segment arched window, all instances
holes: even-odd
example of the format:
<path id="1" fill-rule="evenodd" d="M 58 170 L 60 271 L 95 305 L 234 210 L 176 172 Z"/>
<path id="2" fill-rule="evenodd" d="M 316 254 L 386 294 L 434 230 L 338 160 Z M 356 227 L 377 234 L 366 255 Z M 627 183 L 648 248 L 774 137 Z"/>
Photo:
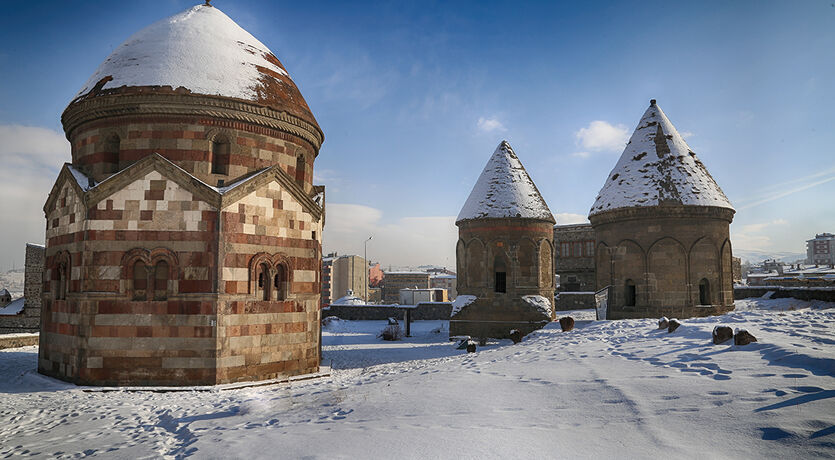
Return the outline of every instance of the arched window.
<path id="1" fill-rule="evenodd" d="M 301 186 L 303 186 L 305 181 L 305 170 L 306 164 L 305 159 L 303 154 L 299 154 L 297 158 L 295 170 L 295 179 L 297 183 Z"/>
<path id="2" fill-rule="evenodd" d="M 709 282 L 706 278 L 702 278 L 699 283 L 699 301 L 700 305 L 710 305 L 711 303 L 710 290 L 710 286 Z"/>
<path id="3" fill-rule="evenodd" d="M 147 268 L 144 262 L 140 261 L 135 261 L 133 268 L 133 300 L 140 301 L 148 300 L 147 299 L 148 277 Z"/>
<path id="4" fill-rule="evenodd" d="M 287 292 L 287 270 L 283 265 L 279 264 L 276 268 L 276 273 L 274 277 L 274 286 L 276 289 L 276 300 L 285 300 Z"/>
<path id="5" fill-rule="evenodd" d="M 495 284 L 494 291 L 498 293 L 507 293 L 506 282 L 506 278 L 507 270 L 506 265 L 501 257 L 496 257 L 494 264 L 495 280 Z"/>
<path id="6" fill-rule="evenodd" d="M 105 141 L 104 146 L 104 154 L 102 160 L 104 171 L 102 172 L 111 173 L 118 172 L 119 169 L 121 141 L 119 136 L 115 134 L 111 134 Z"/>
<path id="7" fill-rule="evenodd" d="M 628 278 L 625 283 L 624 300 L 624 306 L 636 306 L 636 287 L 634 281 Z"/>
<path id="8" fill-rule="evenodd" d="M 167 300 L 168 294 L 169 264 L 165 261 L 160 261 L 155 265 L 154 274 L 154 300 Z"/>
<path id="9" fill-rule="evenodd" d="M 230 142 L 224 137 L 217 137 L 211 141 L 211 152 L 212 174 L 221 174 L 225 175 L 228 174 L 230 159 Z"/>
<path id="10" fill-rule="evenodd" d="M 266 263 L 261 263 L 259 269 L 258 282 L 258 286 L 262 291 L 262 300 L 266 301 L 270 301 L 270 294 L 271 286 L 269 274 L 269 269 Z"/>
<path id="11" fill-rule="evenodd" d="M 67 278 L 67 269 L 65 263 L 60 263 L 56 268 L 56 281 L 54 284 L 54 300 L 65 300 L 66 298 L 67 287 L 68 283 Z"/>

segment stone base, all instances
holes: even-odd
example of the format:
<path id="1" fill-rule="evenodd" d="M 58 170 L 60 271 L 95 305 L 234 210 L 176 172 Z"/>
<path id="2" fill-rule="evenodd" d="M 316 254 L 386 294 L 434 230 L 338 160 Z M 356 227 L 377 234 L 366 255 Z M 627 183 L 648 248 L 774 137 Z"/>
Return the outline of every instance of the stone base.
<path id="1" fill-rule="evenodd" d="M 534 307 L 530 306 L 519 297 L 511 298 L 499 297 L 501 298 L 479 298 L 471 304 L 465 307 L 457 314 L 450 319 L 450 337 L 461 336 L 470 336 L 476 338 L 485 338 L 509 339 L 511 331 L 515 329 L 526 335 L 547 325 L 554 318 L 546 316 Z"/>

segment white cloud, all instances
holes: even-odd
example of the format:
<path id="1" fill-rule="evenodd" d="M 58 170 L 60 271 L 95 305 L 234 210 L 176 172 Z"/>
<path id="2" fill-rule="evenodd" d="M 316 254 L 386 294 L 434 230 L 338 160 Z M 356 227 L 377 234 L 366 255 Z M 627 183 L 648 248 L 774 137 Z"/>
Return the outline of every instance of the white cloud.
<path id="1" fill-rule="evenodd" d="M 354 204 L 327 204 L 323 246 L 326 253 L 336 251 L 342 254 L 363 254 L 365 241 L 370 235 L 374 239 L 368 243 L 368 259 L 381 262 L 385 266 L 434 264 L 455 267 L 455 246 L 457 239 L 457 229 L 454 216 L 426 217 L 406 217 L 387 222 L 382 211 L 371 207 Z"/>
<path id="2" fill-rule="evenodd" d="M 694 135 L 692 132 L 688 131 L 683 131 L 678 133 L 685 139 L 692 137 Z"/>
<path id="3" fill-rule="evenodd" d="M 62 164 L 70 160 L 70 146 L 63 134 L 46 128 L 16 125 L 0 125 L 0 160 L 6 173 L 0 183 L 0 211 L 4 224 L 0 226 L 0 270 L 12 265 L 13 260 L 17 266 L 22 266 L 26 242 L 42 243 L 44 239 L 45 220 L 42 208 Z"/>
<path id="4" fill-rule="evenodd" d="M 479 130 L 486 133 L 497 132 L 504 132 L 508 130 L 503 125 L 496 117 L 488 118 L 480 117 L 477 122 L 477 126 Z"/>
<path id="5" fill-rule="evenodd" d="M 580 158 L 587 158 L 591 155 L 589 152 L 581 151 L 579 152 L 572 153 L 572 156 Z"/>
<path id="6" fill-rule="evenodd" d="M 768 250 L 773 249 L 772 239 L 767 233 L 775 229 L 775 227 L 787 225 L 789 222 L 784 219 L 776 219 L 772 221 L 743 225 L 738 232 L 732 229 L 731 234 L 733 247 L 738 249 L 757 250 Z"/>
<path id="7" fill-rule="evenodd" d="M 588 223 L 589 221 L 586 215 L 579 214 L 573 213 L 559 213 L 554 215 L 557 225 L 566 225 L 573 224 Z"/>
<path id="8" fill-rule="evenodd" d="M 627 128 L 622 124 L 613 125 L 605 121 L 597 120 L 592 122 L 586 127 L 581 129 L 575 133 L 576 141 L 577 145 L 588 151 L 597 152 L 601 151 L 606 152 L 618 152 L 622 151 L 629 138 L 629 134 Z"/>

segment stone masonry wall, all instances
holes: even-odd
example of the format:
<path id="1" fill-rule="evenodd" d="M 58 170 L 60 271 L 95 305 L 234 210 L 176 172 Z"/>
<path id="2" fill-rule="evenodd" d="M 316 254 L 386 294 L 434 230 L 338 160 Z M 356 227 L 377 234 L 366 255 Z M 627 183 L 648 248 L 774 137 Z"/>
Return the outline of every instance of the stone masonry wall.
<path id="1" fill-rule="evenodd" d="M 68 186 L 48 214 L 45 288 L 38 367 L 42 373 L 81 383 L 110 384 L 214 384 L 216 345 L 212 324 L 216 319 L 213 291 L 216 261 L 212 255 L 217 239 L 216 226 L 217 212 L 190 192 L 152 170 L 86 209 L 73 188 Z M 169 264 L 169 276 L 165 281 L 166 299 L 155 300 L 149 285 L 146 300 L 134 300 L 133 267 L 139 259 L 151 268 L 161 259 Z M 60 262 L 68 262 L 69 284 L 63 299 L 58 295 L 57 268 Z"/>
<path id="2" fill-rule="evenodd" d="M 593 229 L 588 223 L 578 225 L 558 225 L 554 227 L 555 272 L 560 276 L 560 291 L 578 292 L 583 291 L 593 291 L 596 285 L 595 270 L 594 247 L 595 238 Z"/>
<path id="3" fill-rule="evenodd" d="M 218 354 L 217 379 L 221 382 L 271 378 L 317 372 L 320 360 L 320 276 L 322 221 L 306 211 L 290 192 L 276 182 L 271 182 L 245 196 L 222 210 L 222 241 L 219 252 L 222 263 L 219 286 L 221 294 L 218 301 Z M 268 300 L 264 300 L 264 287 L 258 284 L 262 268 L 267 266 Z M 286 272 L 284 284 L 276 287 L 275 277 Z"/>
<path id="4" fill-rule="evenodd" d="M 723 208 L 672 206 L 661 208 L 634 209 L 630 208 L 596 215 L 591 217 L 597 239 L 596 258 L 597 288 L 612 285 L 613 298 L 609 299 L 609 317 L 613 319 L 664 316 L 690 317 L 720 314 L 732 309 L 732 257 L 728 226 L 734 212 Z M 627 293 L 630 282 L 635 286 L 634 306 L 628 305 Z M 700 285 L 703 281 L 707 287 L 704 302 L 700 293 Z"/>
<path id="5" fill-rule="evenodd" d="M 273 129 L 255 126 L 242 122 L 224 121 L 206 117 L 172 116 L 155 115 L 140 117 L 122 117 L 86 123 L 74 132 L 71 140 L 74 163 L 99 182 L 114 172 L 109 165 L 116 161 L 120 170 L 138 160 L 154 153 L 158 153 L 210 185 L 216 185 L 219 179 L 225 180 L 227 184 L 233 179 L 259 169 L 278 164 L 292 177 L 296 177 L 297 156 L 303 155 L 305 159 L 304 183 L 307 193 L 312 186 L 312 171 L 316 150 L 310 143 L 299 137 Z M 211 143 L 216 140 L 229 141 L 228 174 L 212 174 Z M 116 160 L 112 160 L 111 145 L 114 136 L 118 136 L 119 147 Z"/>
<path id="6" fill-rule="evenodd" d="M 34 244 L 27 244 L 25 253 L 24 308 L 20 314 L 12 316 L 0 316 L 0 334 L 35 332 L 39 331 L 42 300 L 41 298 L 43 285 L 44 255 L 45 251 L 43 246 Z"/>
<path id="7" fill-rule="evenodd" d="M 332 316 L 336 316 L 345 320 L 385 320 L 388 318 L 393 317 L 399 320 L 405 319 L 405 309 L 391 306 L 359 306 L 331 305 L 322 311 L 323 317 Z M 449 320 L 451 311 L 451 303 L 420 303 L 412 311 L 411 320 Z"/>
<path id="8" fill-rule="evenodd" d="M 481 337 L 506 338 L 512 329 L 519 329 L 525 334 L 542 327 L 553 318 L 554 277 L 553 250 L 553 223 L 539 220 L 506 218 L 502 219 L 481 219 L 459 222 L 459 240 L 456 247 L 458 295 L 473 295 L 477 298 L 473 303 L 464 308 L 450 320 L 450 336 L 466 335 Z M 551 314 L 547 316 L 523 300 L 525 295 L 536 295 L 544 297 L 551 306 Z M 505 292 L 498 292 L 496 272 L 505 272 Z"/>

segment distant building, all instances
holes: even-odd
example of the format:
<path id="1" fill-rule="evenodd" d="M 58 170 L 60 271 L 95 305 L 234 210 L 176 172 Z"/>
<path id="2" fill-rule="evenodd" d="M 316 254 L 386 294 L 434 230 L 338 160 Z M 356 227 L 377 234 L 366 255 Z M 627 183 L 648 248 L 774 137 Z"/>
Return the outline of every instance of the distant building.
<path id="1" fill-rule="evenodd" d="M 437 288 L 421 289 L 405 288 L 400 290 L 399 295 L 399 305 L 416 305 L 425 302 L 448 302 L 448 297 L 446 289 Z"/>
<path id="2" fill-rule="evenodd" d="M 384 275 L 379 263 L 373 263 L 369 262 L 369 273 L 368 278 L 370 287 L 378 287 L 382 283 Z"/>
<path id="3" fill-rule="evenodd" d="M 400 299 L 400 290 L 405 288 L 428 289 L 430 286 L 430 275 L 425 272 L 385 272 L 382 291 L 382 302 L 388 304 L 399 303 Z"/>
<path id="4" fill-rule="evenodd" d="M 333 292 L 335 297 L 343 297 L 349 290 L 353 292 L 354 296 L 366 301 L 368 290 L 368 265 L 365 259 L 356 255 L 344 255 L 339 257 L 333 262 L 331 283 L 333 287 Z"/>
<path id="5" fill-rule="evenodd" d="M 4 289 L 0 289 L 0 307 L 7 305 L 11 302 L 11 294 L 7 289 L 3 288 Z"/>
<path id="6" fill-rule="evenodd" d="M 332 274 L 333 262 L 338 256 L 336 252 L 333 252 L 322 258 L 321 272 L 321 298 L 320 303 L 322 307 L 328 306 L 328 305 L 341 296 L 334 296 L 332 280 Z"/>
<path id="7" fill-rule="evenodd" d="M 831 233 L 816 234 L 814 239 L 807 240 L 807 254 L 806 263 L 810 264 L 825 265 L 831 265 L 835 264 L 835 236 Z"/>
<path id="8" fill-rule="evenodd" d="M 831 287 L 835 286 L 835 269 L 831 266 L 821 266 L 796 264 L 798 265 L 780 265 L 776 271 L 763 271 L 755 273 L 749 273 L 747 277 L 748 286 L 773 286 L 796 287 Z"/>
<path id="9" fill-rule="evenodd" d="M 437 274 L 430 275 L 430 288 L 438 288 L 447 289 L 449 300 L 454 300 L 457 296 L 457 274 L 439 273 Z"/>
<path id="10" fill-rule="evenodd" d="M 560 283 L 557 292 L 594 292 L 596 286 L 594 253 L 595 247 L 595 235 L 591 224 L 575 224 L 571 225 L 558 225 L 554 227 L 555 270 L 560 279 Z"/>
<path id="11" fill-rule="evenodd" d="M 334 251 L 322 259 L 322 298 L 321 302 L 322 306 L 327 306 L 337 299 L 345 296 L 348 290 L 352 291 L 353 295 L 366 301 L 368 276 L 367 264 L 364 258 L 354 255 L 344 255 L 340 256 Z"/>
<path id="12" fill-rule="evenodd" d="M 382 289 L 378 287 L 369 287 L 368 300 L 368 304 L 378 304 L 382 302 Z"/>

